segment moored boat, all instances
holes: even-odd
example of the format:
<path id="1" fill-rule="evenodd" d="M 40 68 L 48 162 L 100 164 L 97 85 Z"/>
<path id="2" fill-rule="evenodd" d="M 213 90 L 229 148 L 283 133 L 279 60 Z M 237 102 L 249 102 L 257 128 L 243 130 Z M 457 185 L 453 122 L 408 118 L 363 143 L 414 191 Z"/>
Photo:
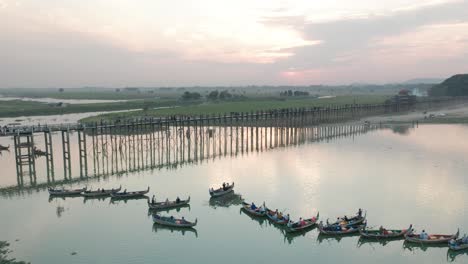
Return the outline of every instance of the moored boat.
<path id="1" fill-rule="evenodd" d="M 464 235 L 462 238 L 458 239 L 453 239 L 448 242 L 448 245 L 451 250 L 458 251 L 468 249 L 468 236 Z"/>
<path id="2" fill-rule="evenodd" d="M 242 209 L 247 213 L 254 216 L 262 217 L 266 216 L 266 211 L 264 203 L 262 206 L 258 207 L 252 208 L 252 204 L 246 203 L 247 202 L 242 202 Z"/>
<path id="3" fill-rule="evenodd" d="M 0 145 L 0 151 L 5 150 L 9 150 L 10 146 L 11 145 L 6 146 Z"/>
<path id="4" fill-rule="evenodd" d="M 407 242 L 425 244 L 438 244 L 447 243 L 451 240 L 453 239 L 457 239 L 459 235 L 459 230 L 454 234 L 450 235 L 442 234 L 435 234 L 423 235 L 425 234 L 424 230 L 422 234 L 416 234 L 412 232 L 412 231 L 406 234 L 405 235 L 405 239 Z"/>
<path id="5" fill-rule="evenodd" d="M 90 191 L 92 190 L 82 192 L 81 195 L 85 197 L 96 197 L 109 196 L 111 193 L 115 193 L 120 191 L 121 189 L 121 185 L 119 188 L 113 189 L 103 189 L 94 191 Z"/>
<path id="6" fill-rule="evenodd" d="M 141 197 L 148 193 L 150 189 L 149 185 L 147 189 L 147 190 L 140 191 L 136 191 L 128 192 L 125 190 L 122 192 L 120 192 L 110 193 L 110 196 L 115 199 L 121 199 L 130 198 Z"/>
<path id="7" fill-rule="evenodd" d="M 356 225 L 358 225 L 364 222 L 366 218 L 366 211 L 363 216 L 362 214 L 362 210 L 360 208 L 356 216 L 349 218 L 347 216 L 339 217 L 338 216 L 337 221 L 329 225 L 351 226 Z"/>
<path id="8" fill-rule="evenodd" d="M 154 210 L 164 209 L 175 208 L 183 206 L 189 204 L 190 200 L 190 196 L 185 200 L 166 201 L 164 202 L 155 202 L 155 203 L 148 201 L 148 205 L 150 209 L 156 209 Z"/>
<path id="9" fill-rule="evenodd" d="M 399 238 L 403 238 L 405 234 L 409 233 L 412 229 L 412 225 L 410 225 L 408 229 L 402 229 L 398 230 L 388 229 L 383 228 L 375 230 L 370 229 L 366 229 L 366 225 L 359 231 L 362 238 L 386 239 Z"/>
<path id="10" fill-rule="evenodd" d="M 216 189 L 212 189 L 214 188 L 209 189 L 209 193 L 211 197 L 219 197 L 227 194 L 233 191 L 234 185 L 234 181 L 231 185 L 227 184 L 226 185 L 215 190 Z"/>
<path id="11" fill-rule="evenodd" d="M 342 235 L 358 233 L 365 225 L 366 224 L 360 224 L 348 226 L 349 225 L 342 225 L 344 226 L 334 224 L 330 225 L 324 226 L 322 222 L 321 221 L 318 225 L 318 226 L 320 233 L 320 234 L 329 235 Z"/>
<path id="12" fill-rule="evenodd" d="M 86 191 L 87 187 L 86 187 L 79 189 L 63 189 L 65 188 L 60 189 L 56 189 L 49 187 L 48 186 L 48 191 L 50 195 L 61 196 L 78 195 L 83 192 Z"/>
<path id="13" fill-rule="evenodd" d="M 158 224 L 167 226 L 176 227 L 183 227 L 188 228 L 196 226 L 197 222 L 197 218 L 194 222 L 192 222 L 186 220 L 182 217 L 181 219 L 177 219 L 171 216 L 170 217 L 166 216 L 161 216 L 158 214 L 153 214 L 153 221 Z"/>
<path id="14" fill-rule="evenodd" d="M 316 225 L 319 218 L 319 213 L 318 211 L 317 215 L 311 218 L 307 219 L 301 219 L 297 222 L 293 223 L 288 223 L 287 227 L 286 232 L 291 232 L 289 233 L 295 232 L 302 231 L 315 226 Z"/>
<path id="15" fill-rule="evenodd" d="M 289 221 L 289 217 L 285 217 L 282 213 L 277 210 L 274 211 L 269 209 L 265 207 L 266 211 L 266 215 L 270 221 L 274 223 L 275 224 L 282 225 L 286 225 Z"/>

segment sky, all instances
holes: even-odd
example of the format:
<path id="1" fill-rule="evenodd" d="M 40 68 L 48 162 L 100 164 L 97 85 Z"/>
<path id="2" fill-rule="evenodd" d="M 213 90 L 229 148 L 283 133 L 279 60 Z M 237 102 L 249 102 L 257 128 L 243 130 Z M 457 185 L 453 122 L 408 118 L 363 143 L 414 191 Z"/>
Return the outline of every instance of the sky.
<path id="1" fill-rule="evenodd" d="M 230 1 L 208 0 L 15 0 L 0 0 L 0 87 L 71 87 L 94 86 L 116 87 L 129 86 L 193 86 L 346 84 L 353 83 L 394 83 L 416 78 L 447 78 L 454 74 L 468 72 L 468 0 L 320 0 L 240 0 Z"/>

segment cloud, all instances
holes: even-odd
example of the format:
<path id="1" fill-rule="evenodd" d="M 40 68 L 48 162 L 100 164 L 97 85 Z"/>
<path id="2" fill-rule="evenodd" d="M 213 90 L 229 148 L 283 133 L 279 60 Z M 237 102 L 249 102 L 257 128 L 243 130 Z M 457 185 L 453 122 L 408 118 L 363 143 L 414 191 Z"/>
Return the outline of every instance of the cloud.
<path id="1" fill-rule="evenodd" d="M 413 59 L 428 59 L 430 49 L 436 53 L 437 44 L 442 44 L 441 34 L 445 42 L 443 47 L 453 50 L 457 49 L 456 53 L 445 53 L 433 54 L 434 58 L 442 59 L 447 58 L 451 55 L 463 55 L 464 42 L 459 41 L 468 35 L 462 26 L 458 26 L 451 31 L 436 26 L 443 24 L 448 25 L 464 25 L 468 20 L 468 1 L 458 2 L 425 5 L 378 15 L 370 15 L 365 18 L 343 19 L 318 23 L 313 22 L 297 28 L 302 31 L 303 39 L 314 39 L 322 41 L 321 45 L 297 48 L 290 51 L 296 55 L 281 61 L 276 65 L 283 69 L 294 67 L 315 72 L 319 70 L 332 73 L 334 68 L 336 69 L 336 78 L 351 75 L 345 74 L 340 70 L 346 65 L 349 71 L 355 72 L 360 79 L 365 79 L 366 75 L 356 70 L 355 66 L 364 67 L 369 74 L 375 71 L 386 70 L 375 66 L 375 62 L 391 64 L 395 61 L 401 61 L 406 55 L 411 54 Z M 419 48 L 426 46 L 424 53 L 414 48 L 417 43 Z M 462 68 L 447 67 L 454 72 Z M 426 68 L 422 66 L 419 70 L 419 75 L 424 75 L 422 69 Z M 380 72 L 373 76 L 383 77 L 384 73 Z M 382 81 L 388 81 L 396 75 L 389 76 Z M 397 69 L 399 75 L 406 76 Z M 274 23 L 281 23 L 281 18 Z M 346 78 L 346 81 L 353 81 Z M 285 21 L 285 25 L 290 25 Z"/>

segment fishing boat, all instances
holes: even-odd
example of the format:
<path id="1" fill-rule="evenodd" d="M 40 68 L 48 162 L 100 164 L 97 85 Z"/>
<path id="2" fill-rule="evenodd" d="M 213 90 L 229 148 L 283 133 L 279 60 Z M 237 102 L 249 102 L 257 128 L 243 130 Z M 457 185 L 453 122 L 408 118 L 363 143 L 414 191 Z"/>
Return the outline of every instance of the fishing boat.
<path id="1" fill-rule="evenodd" d="M 306 230 L 316 225 L 319 218 L 319 213 L 318 211 L 317 215 L 311 218 L 307 219 L 303 219 L 297 222 L 290 224 L 287 225 L 286 232 L 293 233 L 291 232 L 296 232 Z"/>
<path id="2" fill-rule="evenodd" d="M 458 251 L 466 249 L 468 249 L 468 237 L 465 235 L 463 238 L 450 240 L 448 243 L 448 245 L 451 250 Z"/>
<path id="3" fill-rule="evenodd" d="M 379 239 L 388 239 L 399 238 L 403 238 L 405 234 L 409 233 L 412 229 L 412 225 L 410 225 L 408 229 L 392 230 L 394 229 L 385 229 L 379 230 L 381 229 L 374 230 L 370 229 L 366 229 L 366 225 L 362 230 L 359 231 L 362 238 Z"/>
<path id="4" fill-rule="evenodd" d="M 190 222 L 184 219 L 185 218 L 179 219 L 177 219 L 171 216 L 172 217 L 165 216 L 161 216 L 157 214 L 153 214 L 153 221 L 158 224 L 166 226 L 177 227 L 181 227 L 188 228 L 196 226 L 197 222 L 197 218 L 195 221 L 196 222 Z"/>
<path id="5" fill-rule="evenodd" d="M 86 187 L 79 189 L 60 189 L 56 189 L 49 187 L 48 186 L 48 191 L 50 195 L 61 196 L 78 195 L 83 192 L 86 191 L 87 187 Z"/>
<path id="6" fill-rule="evenodd" d="M 407 242 L 425 244 L 436 244 L 447 243 L 451 240 L 454 239 L 454 240 L 458 238 L 459 234 L 459 229 L 455 234 L 451 235 L 439 234 L 431 234 L 427 235 L 427 238 L 421 238 L 421 234 L 416 234 L 411 231 L 405 235 L 405 239 Z"/>
<path id="7" fill-rule="evenodd" d="M 47 152 L 41 150 L 36 147 L 34 147 L 33 151 L 35 156 L 47 156 Z"/>
<path id="8" fill-rule="evenodd" d="M 274 224 L 281 225 L 285 225 L 288 223 L 289 219 L 290 218 L 285 218 L 283 214 L 282 213 L 278 213 L 275 211 L 271 210 L 267 208 L 265 208 L 266 210 L 266 215 L 270 221 L 274 223 Z M 279 216 L 278 218 L 278 214 L 281 214 L 280 218 Z"/>
<path id="9" fill-rule="evenodd" d="M 140 191 L 136 191 L 128 192 L 125 190 L 122 192 L 118 192 L 110 193 L 110 196 L 115 199 L 121 199 L 130 198 L 134 198 L 143 196 L 149 192 L 150 188 L 149 185 L 147 189 L 147 190 Z"/>
<path id="10" fill-rule="evenodd" d="M 116 193 L 120 191 L 121 189 L 121 185 L 119 188 L 113 189 L 115 188 L 109 189 L 102 189 L 94 191 L 85 191 L 81 193 L 82 196 L 87 197 L 97 197 L 110 196 L 111 193 Z"/>
<path id="11" fill-rule="evenodd" d="M 318 226 L 320 233 L 320 234 L 329 235 L 342 235 L 358 233 L 365 225 L 366 224 L 362 224 L 352 225 L 351 226 L 345 225 L 343 226 L 334 224 L 330 225 L 324 226 L 322 222 L 321 221 L 318 225 Z"/>
<path id="12" fill-rule="evenodd" d="M 189 204 L 190 200 L 190 195 L 186 200 L 182 200 L 176 201 L 178 200 L 173 201 L 157 202 L 153 203 L 149 201 L 148 200 L 148 205 L 150 209 L 160 210 L 180 207 Z"/>
<path id="13" fill-rule="evenodd" d="M 234 181 L 230 186 L 228 183 L 225 187 L 221 187 L 215 190 L 213 188 L 209 189 L 209 193 L 211 197 L 219 197 L 227 194 L 233 191 L 234 185 Z"/>
<path id="14" fill-rule="evenodd" d="M 342 217 L 338 217 L 336 222 L 332 223 L 331 225 L 347 226 L 351 226 L 358 225 L 364 222 L 366 218 L 366 211 L 364 215 L 362 215 L 362 211 L 359 211 L 357 215 L 351 218 L 347 218 L 347 216 Z"/>
<path id="15" fill-rule="evenodd" d="M 247 213 L 251 215 L 259 217 L 263 217 L 266 216 L 265 204 L 262 205 L 264 206 L 258 207 L 254 209 L 251 208 L 251 204 L 244 202 L 242 202 L 242 209 Z"/>

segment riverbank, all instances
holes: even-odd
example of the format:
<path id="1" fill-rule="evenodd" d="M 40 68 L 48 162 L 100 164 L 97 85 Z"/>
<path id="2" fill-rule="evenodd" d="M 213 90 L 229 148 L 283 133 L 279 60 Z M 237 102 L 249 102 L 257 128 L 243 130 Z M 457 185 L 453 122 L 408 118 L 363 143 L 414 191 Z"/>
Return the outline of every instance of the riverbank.
<path id="1" fill-rule="evenodd" d="M 206 102 L 199 104 L 186 105 L 175 108 L 158 109 L 154 109 L 146 111 L 141 111 L 114 113 L 95 116 L 82 119 L 80 122 L 85 123 L 97 122 L 102 120 L 106 121 L 110 121 L 141 118 L 148 117 L 161 117 L 175 115 L 179 115 L 190 116 L 220 114 L 235 112 L 252 112 L 273 109 L 297 108 L 312 107 L 338 106 L 350 104 L 377 104 L 384 103 L 388 96 L 380 95 L 361 95 L 357 96 L 342 96 L 322 98 L 309 97 L 295 98 L 283 98 L 247 99 L 242 101 L 216 102 Z"/>
<path id="2" fill-rule="evenodd" d="M 433 109 L 425 108 L 416 110 L 411 112 L 391 114 L 392 115 L 381 115 L 363 118 L 362 121 L 367 121 L 373 123 L 379 122 L 382 123 L 397 124 L 412 123 L 417 122 L 423 124 L 468 124 L 468 103 L 465 103 L 441 108 L 431 108 Z"/>

